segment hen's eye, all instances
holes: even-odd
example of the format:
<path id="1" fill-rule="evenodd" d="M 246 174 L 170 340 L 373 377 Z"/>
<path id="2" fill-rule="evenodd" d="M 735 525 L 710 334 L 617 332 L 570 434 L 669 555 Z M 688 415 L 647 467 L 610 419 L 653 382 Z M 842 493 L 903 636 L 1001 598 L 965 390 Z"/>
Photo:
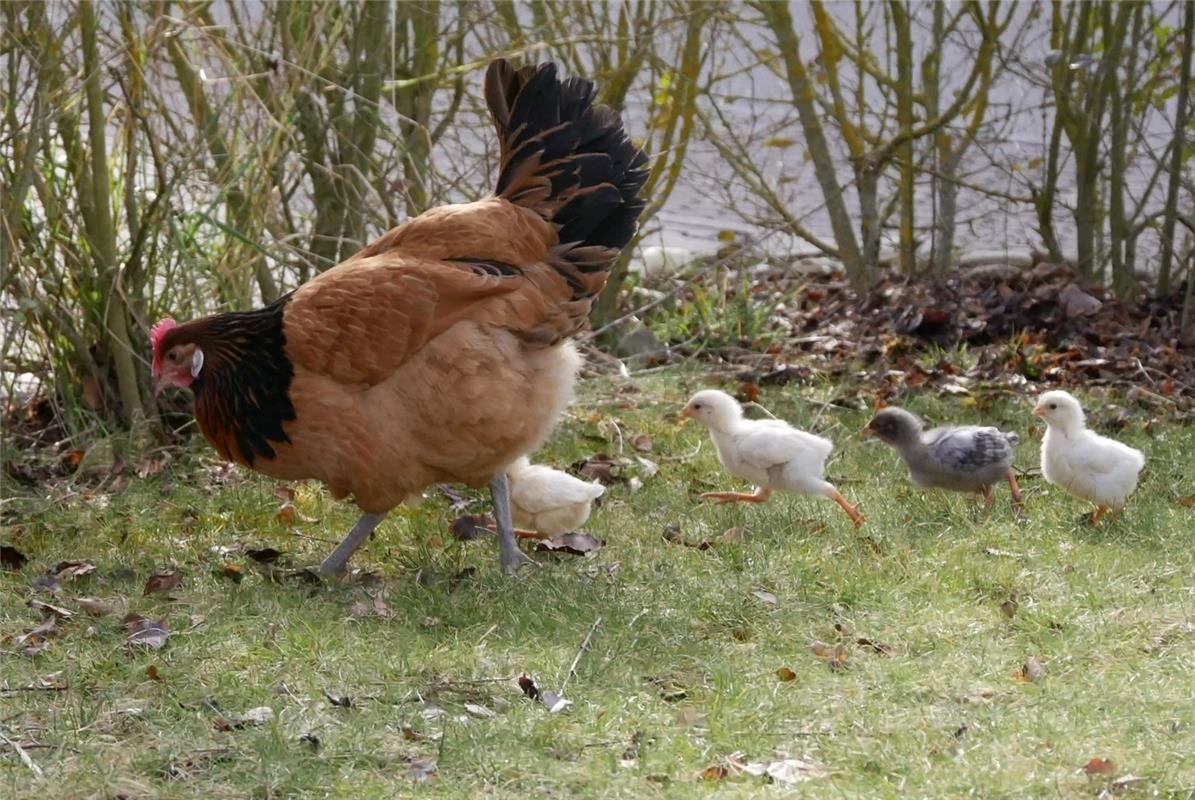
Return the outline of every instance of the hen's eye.
<path id="1" fill-rule="evenodd" d="M 173 361 L 177 361 L 178 357 L 177 351 L 171 351 L 168 355 L 168 360 Z"/>

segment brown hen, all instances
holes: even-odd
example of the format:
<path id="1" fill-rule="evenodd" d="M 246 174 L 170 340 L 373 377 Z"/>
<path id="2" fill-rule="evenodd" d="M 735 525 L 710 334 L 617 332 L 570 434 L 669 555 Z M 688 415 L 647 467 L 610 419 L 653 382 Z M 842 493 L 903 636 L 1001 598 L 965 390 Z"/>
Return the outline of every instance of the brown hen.
<path id="1" fill-rule="evenodd" d="M 170 385 L 192 388 L 200 431 L 224 457 L 281 480 L 320 479 L 338 499 L 351 495 L 365 514 L 319 569 L 325 575 L 339 572 L 389 510 L 438 482 L 490 487 L 499 533 L 502 568 L 512 572 L 524 559 L 512 532 L 505 467 L 543 444 L 572 395 L 579 359 L 569 339 L 582 328 L 615 258 L 633 235 L 644 202 L 637 196 L 646 178 L 646 156 L 629 142 L 617 112 L 593 104 L 594 84 L 581 79 L 559 80 L 554 63 L 518 69 L 499 59 L 487 71 L 485 91 L 501 145 L 501 168 L 494 196 L 480 201 L 434 208 L 388 232 L 355 255 L 267 307 L 255 311 L 219 314 L 180 325 L 166 318 L 153 327 L 153 371 L 157 390 Z"/>

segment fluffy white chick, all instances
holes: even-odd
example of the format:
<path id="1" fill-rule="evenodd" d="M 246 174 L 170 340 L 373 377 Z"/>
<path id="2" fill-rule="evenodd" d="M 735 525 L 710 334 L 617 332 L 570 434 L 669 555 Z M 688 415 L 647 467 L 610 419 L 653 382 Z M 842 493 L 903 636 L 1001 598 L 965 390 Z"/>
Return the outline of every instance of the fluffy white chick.
<path id="1" fill-rule="evenodd" d="M 1096 523 L 1110 510 L 1120 511 L 1136 487 L 1139 475 L 1145 464 L 1145 455 L 1134 448 L 1092 432 L 1086 428 L 1085 415 L 1078 401 L 1067 392 L 1054 390 L 1042 394 L 1032 412 L 1036 416 L 1042 417 L 1047 425 L 1041 452 L 1041 467 L 1044 476 L 1050 483 L 1097 505 L 1091 522 Z"/>
<path id="2" fill-rule="evenodd" d="M 604 493 L 604 487 L 598 483 L 586 482 L 566 473 L 544 465 L 533 465 L 524 455 L 506 469 L 509 486 L 512 517 L 515 525 L 550 536 L 576 530 L 587 521 L 590 515 L 593 501 Z"/>
<path id="3" fill-rule="evenodd" d="M 703 390 L 693 395 L 681 412 L 681 416 L 698 420 L 708 428 L 720 461 L 731 474 L 748 481 L 758 487 L 754 494 L 730 492 L 708 492 L 701 497 L 722 502 L 766 502 L 776 489 L 832 499 L 850 516 L 856 528 L 865 520 L 864 516 L 842 496 L 832 484 L 824 480 L 825 462 L 834 447 L 829 440 L 794 428 L 783 420 L 750 420 L 744 418 L 739 403 L 726 393 L 716 390 Z"/>

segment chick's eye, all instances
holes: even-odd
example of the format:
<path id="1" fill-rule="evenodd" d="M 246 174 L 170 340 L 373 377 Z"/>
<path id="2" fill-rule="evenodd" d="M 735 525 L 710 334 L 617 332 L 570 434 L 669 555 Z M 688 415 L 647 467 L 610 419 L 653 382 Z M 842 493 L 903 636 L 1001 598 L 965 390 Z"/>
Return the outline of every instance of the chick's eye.
<path id="1" fill-rule="evenodd" d="M 1054 410 L 1058 409 L 1057 408 L 1057 404 L 1055 403 L 1050 403 L 1049 405 L 1049 409 Z"/>
<path id="2" fill-rule="evenodd" d="M 702 407 L 702 405 L 700 404 L 696 404 L 693 406 L 694 410 L 700 410 Z"/>

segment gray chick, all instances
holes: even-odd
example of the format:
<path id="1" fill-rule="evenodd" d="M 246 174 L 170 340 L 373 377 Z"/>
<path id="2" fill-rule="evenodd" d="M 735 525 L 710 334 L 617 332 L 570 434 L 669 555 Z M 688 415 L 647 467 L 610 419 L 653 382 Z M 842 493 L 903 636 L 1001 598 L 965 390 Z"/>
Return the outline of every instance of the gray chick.
<path id="1" fill-rule="evenodd" d="M 993 427 L 965 426 L 941 426 L 925 432 L 922 421 L 915 415 L 897 407 L 887 407 L 877 412 L 861 433 L 866 437 L 874 436 L 896 448 L 909 470 L 912 481 L 920 487 L 982 493 L 987 511 L 994 503 L 994 486 L 1002 480 L 1007 480 L 1011 488 L 1014 511 L 1021 512 L 1022 500 L 1012 467 L 1015 446 L 1019 439 L 1017 433 L 1003 432 Z"/>

